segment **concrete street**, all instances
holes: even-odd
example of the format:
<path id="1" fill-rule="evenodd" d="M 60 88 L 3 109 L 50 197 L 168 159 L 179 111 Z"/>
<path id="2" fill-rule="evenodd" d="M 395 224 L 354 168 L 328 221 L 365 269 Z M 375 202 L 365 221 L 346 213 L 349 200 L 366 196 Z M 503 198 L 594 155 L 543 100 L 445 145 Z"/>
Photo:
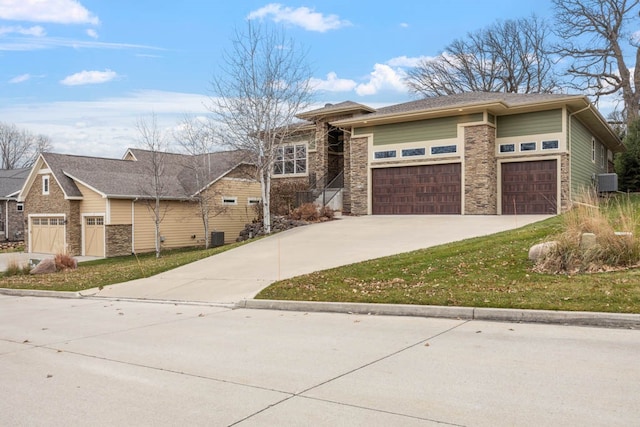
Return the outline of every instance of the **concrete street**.
<path id="1" fill-rule="evenodd" d="M 406 317 L 238 309 L 190 304 L 131 302 L 102 299 L 58 299 L 0 295 L 0 426 L 146 425 L 269 426 L 413 426 L 442 425 L 488 426 L 539 426 L 546 425 L 625 426 L 637 425 L 640 418 L 640 330 L 630 330 Z"/>

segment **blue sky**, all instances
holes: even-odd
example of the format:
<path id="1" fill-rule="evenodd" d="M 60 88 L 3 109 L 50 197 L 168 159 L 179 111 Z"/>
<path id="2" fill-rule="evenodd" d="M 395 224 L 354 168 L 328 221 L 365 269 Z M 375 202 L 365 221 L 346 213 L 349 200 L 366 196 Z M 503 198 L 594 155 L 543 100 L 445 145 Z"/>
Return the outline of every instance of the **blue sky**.
<path id="1" fill-rule="evenodd" d="M 242 27 L 247 19 L 275 22 L 284 27 L 287 35 L 308 49 L 308 59 L 319 88 L 315 98 L 319 104 L 351 100 L 375 107 L 412 100 L 402 81 L 403 73 L 420 58 L 435 56 L 452 40 L 501 19 L 519 18 L 533 14 L 552 20 L 551 0 L 400 0 L 375 4 L 370 1 L 287 1 L 277 2 L 246 0 L 227 1 L 185 0 L 177 3 L 153 0 L 0 0 L 0 121 L 52 137 L 55 152 L 98 156 L 121 157 L 127 147 L 136 145 L 135 121 L 155 113 L 161 126 L 169 131 L 186 115 L 205 115 L 211 80 L 223 51 L 228 50 L 234 29 Z"/>

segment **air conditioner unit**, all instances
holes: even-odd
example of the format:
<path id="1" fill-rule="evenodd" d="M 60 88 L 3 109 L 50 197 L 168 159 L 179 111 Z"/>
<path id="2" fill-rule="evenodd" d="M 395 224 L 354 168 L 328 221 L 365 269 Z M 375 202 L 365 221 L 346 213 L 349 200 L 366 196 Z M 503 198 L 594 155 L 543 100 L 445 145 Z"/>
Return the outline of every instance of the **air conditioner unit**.
<path id="1" fill-rule="evenodd" d="M 600 174 L 596 177 L 598 178 L 597 183 L 597 190 L 600 192 L 613 192 L 618 191 L 618 178 L 617 174 L 613 173 L 609 173 L 605 174 Z"/>

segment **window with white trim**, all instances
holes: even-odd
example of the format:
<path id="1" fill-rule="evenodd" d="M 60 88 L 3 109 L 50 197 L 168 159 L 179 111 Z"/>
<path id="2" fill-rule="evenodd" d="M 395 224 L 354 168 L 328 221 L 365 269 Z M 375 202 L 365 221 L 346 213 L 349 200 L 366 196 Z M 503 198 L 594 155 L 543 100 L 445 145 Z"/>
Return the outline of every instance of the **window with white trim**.
<path id="1" fill-rule="evenodd" d="M 520 151 L 535 151 L 536 149 L 536 142 L 526 142 L 520 144 Z"/>
<path id="2" fill-rule="evenodd" d="M 402 152 L 402 157 L 420 156 L 424 156 L 426 153 L 426 149 L 424 148 L 412 148 L 410 149 L 403 149 Z"/>
<path id="3" fill-rule="evenodd" d="M 449 154 L 456 153 L 457 151 L 457 146 L 455 145 L 447 145 L 445 146 L 435 146 L 431 147 L 431 154 L 434 155 L 445 154 Z"/>
<path id="4" fill-rule="evenodd" d="M 46 175 L 42 176 L 42 194 L 44 195 L 48 195 L 50 190 L 50 179 L 49 175 Z"/>
<path id="5" fill-rule="evenodd" d="M 277 148 L 276 153 L 273 170 L 274 175 L 306 174 L 307 170 L 307 148 L 305 144 L 297 144 L 293 145 L 285 145 Z"/>
<path id="6" fill-rule="evenodd" d="M 24 211 L 24 204 L 22 203 L 17 203 L 16 208 L 16 210 L 20 212 Z"/>
<path id="7" fill-rule="evenodd" d="M 592 141 L 592 162 L 595 163 L 596 161 L 596 143 L 595 138 L 592 138 L 591 143 Z"/>
<path id="8" fill-rule="evenodd" d="M 549 140 L 547 141 L 542 141 L 542 149 L 545 150 L 551 150 L 558 149 L 559 147 L 559 141 L 557 140 Z"/>
<path id="9" fill-rule="evenodd" d="M 395 158 L 396 156 L 396 150 L 389 150 L 385 151 L 376 151 L 374 154 L 374 158 L 377 159 Z"/>
<path id="10" fill-rule="evenodd" d="M 261 202 L 261 198 L 249 197 L 248 200 L 248 206 L 257 205 Z"/>
<path id="11" fill-rule="evenodd" d="M 500 149 L 499 147 L 500 153 L 511 153 L 515 152 L 515 144 L 511 143 L 507 144 L 500 144 Z"/>
<path id="12" fill-rule="evenodd" d="M 604 145 L 602 144 L 600 145 L 601 149 L 601 166 L 604 170 L 606 167 L 606 162 L 607 158 L 606 149 Z"/>
<path id="13" fill-rule="evenodd" d="M 237 197 L 233 197 L 223 196 L 222 199 L 222 204 L 225 205 L 237 205 Z"/>

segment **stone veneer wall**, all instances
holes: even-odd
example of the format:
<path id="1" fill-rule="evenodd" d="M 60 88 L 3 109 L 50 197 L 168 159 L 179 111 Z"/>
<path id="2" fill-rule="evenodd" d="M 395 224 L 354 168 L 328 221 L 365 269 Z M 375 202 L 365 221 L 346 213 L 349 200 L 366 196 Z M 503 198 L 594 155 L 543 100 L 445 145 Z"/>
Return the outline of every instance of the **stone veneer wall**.
<path id="1" fill-rule="evenodd" d="M 130 255 L 132 252 L 132 224 L 119 224 L 117 225 L 106 225 L 105 228 L 106 246 L 105 251 L 106 257 L 110 257 Z"/>
<path id="2" fill-rule="evenodd" d="M 8 230 L 5 231 L 5 236 L 7 240 L 23 240 L 24 236 L 24 211 L 17 211 L 17 202 L 14 200 L 7 201 L 8 205 Z"/>
<path id="3" fill-rule="evenodd" d="M 343 206 L 342 213 L 351 213 L 351 143 L 350 132 L 344 132 L 344 176 L 343 199 Z"/>
<path id="4" fill-rule="evenodd" d="M 66 239 L 65 243 L 67 255 L 75 256 L 81 255 L 81 229 L 80 202 L 76 200 L 65 200 L 63 192 L 52 175 L 50 175 L 49 195 L 43 195 L 41 185 L 41 175 L 38 175 L 27 196 L 24 202 L 24 218 L 25 230 L 28 226 L 28 219 L 29 215 L 40 214 L 64 214 L 66 219 Z M 29 239 L 25 236 L 26 251 L 29 251 L 28 244 Z"/>
<path id="5" fill-rule="evenodd" d="M 350 143 L 349 163 L 350 167 L 349 170 L 350 206 L 350 212 L 355 215 L 364 215 L 368 214 L 368 138 L 351 138 Z"/>
<path id="6" fill-rule="evenodd" d="M 497 215 L 497 165 L 495 153 L 495 128 L 488 125 L 479 125 L 464 127 L 465 161 L 464 170 L 465 182 L 464 186 L 465 214 L 478 215 Z"/>
<path id="7" fill-rule="evenodd" d="M 560 205 L 561 213 L 563 213 L 571 209 L 572 205 L 571 197 L 570 180 L 570 165 L 569 154 L 566 153 L 561 155 L 560 161 L 561 187 L 560 191 L 561 197 Z"/>

